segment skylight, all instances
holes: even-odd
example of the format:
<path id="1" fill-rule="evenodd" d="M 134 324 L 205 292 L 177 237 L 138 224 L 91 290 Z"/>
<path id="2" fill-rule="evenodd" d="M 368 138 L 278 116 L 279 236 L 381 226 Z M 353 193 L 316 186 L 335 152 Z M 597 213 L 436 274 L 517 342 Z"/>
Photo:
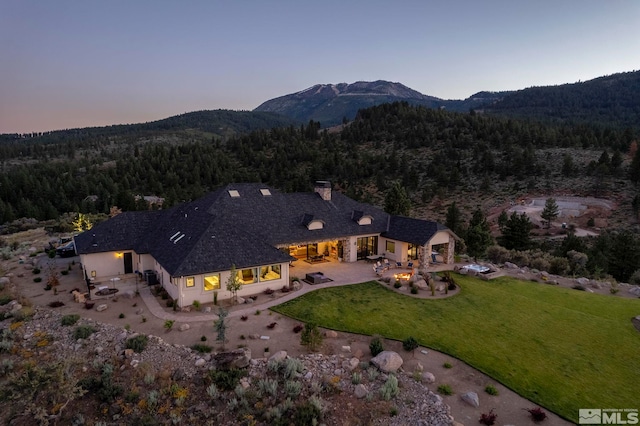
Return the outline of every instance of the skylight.
<path id="1" fill-rule="evenodd" d="M 266 189 L 260 189 L 261 194 L 264 196 L 270 196 L 271 194 L 270 190 L 265 188 Z"/>
<path id="2" fill-rule="evenodd" d="M 237 190 L 228 190 L 229 195 L 234 198 L 239 197 L 241 196 Z"/>

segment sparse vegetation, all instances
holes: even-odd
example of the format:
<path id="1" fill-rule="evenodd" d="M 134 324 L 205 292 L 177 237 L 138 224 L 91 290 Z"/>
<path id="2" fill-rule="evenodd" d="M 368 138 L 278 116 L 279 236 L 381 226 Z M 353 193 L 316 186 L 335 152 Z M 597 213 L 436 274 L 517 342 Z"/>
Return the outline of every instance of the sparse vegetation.
<path id="1" fill-rule="evenodd" d="M 127 339 L 125 346 L 128 349 L 132 349 L 134 352 L 139 353 L 143 352 L 146 347 L 148 343 L 148 337 L 145 335 L 140 335 Z"/>
<path id="2" fill-rule="evenodd" d="M 448 396 L 453 394 L 454 393 L 452 388 L 450 385 L 446 384 L 442 384 L 438 386 L 437 391 L 440 394 Z"/>

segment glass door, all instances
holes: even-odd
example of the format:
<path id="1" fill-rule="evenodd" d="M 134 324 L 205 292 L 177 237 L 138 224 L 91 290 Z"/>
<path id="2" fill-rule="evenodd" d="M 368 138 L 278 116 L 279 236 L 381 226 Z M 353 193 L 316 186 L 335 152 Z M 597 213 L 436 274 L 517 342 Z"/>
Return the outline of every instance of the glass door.
<path id="1" fill-rule="evenodd" d="M 373 255 L 377 255 L 378 237 L 376 236 L 371 236 L 369 237 L 362 237 L 357 239 L 357 260 L 361 260 L 366 259 L 367 256 Z"/>

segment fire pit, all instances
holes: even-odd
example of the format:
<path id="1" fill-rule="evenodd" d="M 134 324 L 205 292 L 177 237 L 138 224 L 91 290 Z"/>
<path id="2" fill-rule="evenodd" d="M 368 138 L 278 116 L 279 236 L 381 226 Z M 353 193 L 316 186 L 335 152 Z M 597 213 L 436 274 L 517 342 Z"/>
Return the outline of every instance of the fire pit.
<path id="1" fill-rule="evenodd" d="M 408 281 L 410 278 L 411 280 L 412 274 L 409 272 L 405 273 L 400 273 L 394 274 L 395 281 L 396 280 L 403 280 Z"/>

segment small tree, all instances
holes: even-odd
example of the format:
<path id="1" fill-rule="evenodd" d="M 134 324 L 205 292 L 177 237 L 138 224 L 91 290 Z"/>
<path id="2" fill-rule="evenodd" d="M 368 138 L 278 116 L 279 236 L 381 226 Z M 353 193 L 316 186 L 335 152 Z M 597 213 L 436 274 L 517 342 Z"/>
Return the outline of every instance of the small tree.
<path id="1" fill-rule="evenodd" d="M 309 350 L 313 352 L 319 350 L 322 345 L 323 339 L 322 335 L 315 324 L 311 323 L 306 323 L 303 330 L 301 334 L 301 345 L 306 346 Z"/>
<path id="2" fill-rule="evenodd" d="M 467 247 L 467 253 L 475 259 L 482 256 L 486 253 L 486 249 L 493 243 L 490 227 L 481 209 L 477 208 L 474 212 L 466 233 L 465 239 Z"/>
<path id="3" fill-rule="evenodd" d="M 72 221 L 72 225 L 75 231 L 79 232 L 83 232 L 91 229 L 93 225 L 93 224 L 85 214 L 79 212 L 77 220 Z"/>
<path id="4" fill-rule="evenodd" d="M 546 223 L 546 227 L 550 229 L 551 221 L 558 217 L 559 213 L 559 209 L 557 204 L 554 198 L 547 198 L 546 203 L 545 201 L 545 206 L 541 214 L 542 219 L 544 219 Z"/>
<path id="5" fill-rule="evenodd" d="M 223 350 L 226 342 L 226 336 L 227 326 L 226 319 L 228 312 L 224 308 L 220 307 L 218 313 L 218 319 L 214 321 L 214 328 L 217 332 L 217 336 L 216 341 L 220 342 Z"/>
<path id="6" fill-rule="evenodd" d="M 237 302 L 237 293 L 240 289 L 243 286 L 238 277 L 236 269 L 235 264 L 233 264 L 230 271 L 230 275 L 227 281 L 226 289 L 231 292 L 234 303 Z"/>
<path id="7" fill-rule="evenodd" d="M 408 216 L 411 208 L 411 201 L 404 188 L 400 185 L 399 181 L 394 183 L 385 196 L 385 212 L 390 214 Z"/>

